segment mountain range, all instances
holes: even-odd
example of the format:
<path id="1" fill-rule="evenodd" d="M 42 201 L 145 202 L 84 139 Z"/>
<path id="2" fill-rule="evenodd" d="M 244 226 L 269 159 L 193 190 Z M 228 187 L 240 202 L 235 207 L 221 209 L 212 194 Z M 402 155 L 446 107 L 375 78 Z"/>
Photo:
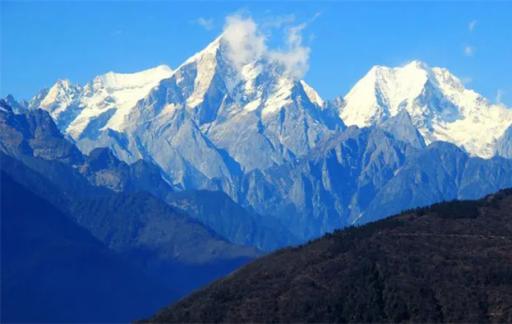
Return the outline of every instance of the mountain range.
<path id="1" fill-rule="evenodd" d="M 248 211 L 250 227 L 289 228 L 290 234 L 279 242 L 257 242 L 265 235 L 260 228 L 246 230 L 259 235 L 242 239 L 239 234 L 226 232 L 225 223 L 193 213 L 210 227 L 236 243 L 249 244 L 265 250 L 302 241 L 341 227 L 384 217 L 404 209 L 456 198 L 475 198 L 512 185 L 510 174 L 512 109 L 490 102 L 476 92 L 466 89 L 461 81 L 447 70 L 416 61 L 394 68 L 375 66 L 344 96 L 331 101 L 323 100 L 311 86 L 289 74 L 279 62 L 263 57 L 241 63 L 231 59 L 229 42 L 222 35 L 174 70 L 164 65 L 132 74 L 107 73 L 82 86 L 64 80 L 41 92 L 27 102 L 18 103 L 12 98 L 6 101 L 18 110 L 45 109 L 54 120 L 60 131 L 86 155 L 98 148 L 108 147 L 114 156 L 128 164 L 146 161 L 154 166 L 175 191 L 222 191 L 235 204 Z M 397 196 L 396 189 L 405 184 L 407 189 Z M 474 174 L 475 169 L 486 177 Z"/>

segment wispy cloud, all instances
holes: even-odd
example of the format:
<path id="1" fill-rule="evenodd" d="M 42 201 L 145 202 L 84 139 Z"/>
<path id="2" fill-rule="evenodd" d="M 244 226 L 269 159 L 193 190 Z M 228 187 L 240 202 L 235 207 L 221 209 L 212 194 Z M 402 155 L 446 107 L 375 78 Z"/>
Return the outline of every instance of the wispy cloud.
<path id="1" fill-rule="evenodd" d="M 467 44 L 464 48 L 464 55 L 470 57 L 474 56 L 476 49 L 475 47 L 468 45 Z"/>
<path id="2" fill-rule="evenodd" d="M 228 46 L 228 56 L 236 66 L 241 67 L 246 64 L 257 61 L 261 59 L 266 59 L 282 66 L 284 73 L 293 78 L 298 79 L 302 78 L 309 68 L 309 60 L 310 48 L 303 44 L 302 32 L 312 20 L 304 23 L 294 25 L 295 16 L 284 16 L 265 20 L 260 26 L 255 22 L 252 17 L 248 15 L 235 14 L 227 17 L 224 28 L 223 37 Z M 284 46 L 277 49 L 272 49 L 267 46 L 267 40 L 271 35 L 271 30 L 276 28 L 284 29 L 286 34 Z M 319 15 L 315 15 L 314 20 Z"/>
<path id="3" fill-rule="evenodd" d="M 462 77 L 461 80 L 464 85 L 466 85 L 470 84 L 473 80 L 473 78 L 468 76 L 464 77 Z"/>
<path id="4" fill-rule="evenodd" d="M 287 49 L 283 51 L 275 50 L 269 52 L 269 57 L 284 66 L 286 72 L 294 78 L 299 79 L 303 77 L 309 68 L 309 60 L 310 48 L 303 46 L 302 31 L 307 25 L 304 23 L 299 25 L 291 27 L 288 30 L 286 41 Z"/>
<path id="5" fill-rule="evenodd" d="M 258 27 L 254 20 L 250 17 L 247 17 L 237 14 L 226 17 L 226 21 L 224 27 L 223 38 L 226 42 L 228 46 L 227 55 L 235 65 L 239 67 L 257 60 L 263 56 L 267 52 L 265 37 L 258 28 Z"/>
<path id="6" fill-rule="evenodd" d="M 272 29 L 279 28 L 283 27 L 285 25 L 289 25 L 294 23 L 296 18 L 294 14 L 287 14 L 289 15 L 272 16 L 268 16 L 262 19 L 261 23 L 260 24 L 261 29 L 266 30 Z"/>
<path id="7" fill-rule="evenodd" d="M 316 12 L 313 16 L 308 22 L 308 24 L 313 22 L 323 14 L 320 12 Z"/>
<path id="8" fill-rule="evenodd" d="M 478 22 L 477 20 L 473 20 L 468 23 L 468 30 L 471 32 L 473 32 L 477 26 Z"/>
<path id="9" fill-rule="evenodd" d="M 208 31 L 213 30 L 214 26 L 214 22 L 213 18 L 208 18 L 200 17 L 196 19 L 195 18 L 194 23 L 195 23 L 203 28 Z"/>
<path id="10" fill-rule="evenodd" d="M 505 91 L 501 89 L 498 89 L 496 94 L 496 98 L 495 99 L 498 104 L 503 104 L 503 98 L 505 94 Z"/>

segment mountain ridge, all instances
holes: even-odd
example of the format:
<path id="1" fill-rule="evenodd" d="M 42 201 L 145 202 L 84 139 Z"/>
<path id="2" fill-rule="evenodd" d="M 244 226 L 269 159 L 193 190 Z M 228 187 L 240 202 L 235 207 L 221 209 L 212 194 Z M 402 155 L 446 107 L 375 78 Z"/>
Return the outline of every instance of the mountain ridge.
<path id="1" fill-rule="evenodd" d="M 42 174 L 49 180 L 55 183 L 58 187 L 55 191 L 65 193 L 56 204 L 64 208 L 73 204 L 73 200 L 95 198 L 99 195 L 109 195 L 113 192 L 118 194 L 147 192 L 173 207 L 182 210 L 187 209 L 191 211 L 190 217 L 202 223 L 231 242 L 240 245 L 252 245 L 265 250 L 276 247 L 274 236 L 278 230 L 283 238 L 281 244 L 286 244 L 292 236 L 286 230 L 278 221 L 272 222 L 273 228 L 262 226 L 257 220 L 260 216 L 239 206 L 223 193 L 213 193 L 205 192 L 201 195 L 189 191 L 178 194 L 156 165 L 146 160 L 140 160 L 132 164 L 128 164 L 120 160 L 107 148 L 96 148 L 88 155 L 82 155 L 72 142 L 61 134 L 47 112 L 42 110 L 30 110 L 16 115 L 5 101 L 0 100 L 0 150 L 8 156 L 2 155 L 3 169 L 12 165 L 6 160 L 9 156 L 19 161 L 31 169 Z M 219 207 L 204 209 L 202 206 L 214 195 Z M 219 224 L 207 221 L 219 217 Z M 229 231 L 225 226 L 229 223 Z M 47 189 L 41 192 L 48 193 Z"/>
<path id="2" fill-rule="evenodd" d="M 45 319 L 49 321 L 126 321 L 145 313 L 206 283 L 227 273 L 261 253 L 253 247 L 232 244 L 195 218 L 155 197 L 161 190 L 172 196 L 172 189 L 162 180 L 159 169 L 155 172 L 144 160 L 130 166 L 116 159 L 105 149 L 99 149 L 90 157 L 81 155 L 74 145 L 64 139 L 45 110 L 30 111 L 20 115 L 14 114 L 8 105 L 0 100 L 0 168 L 2 172 L 2 225 L 2 231 L 8 231 L 7 222 L 22 223 L 24 227 L 19 233 L 15 229 L 2 236 L 2 260 L 22 247 L 33 243 L 24 241 L 25 236 L 17 234 L 44 232 L 47 224 L 56 237 L 35 235 L 42 240 L 39 251 L 39 245 L 15 260 L 23 260 L 27 263 L 2 262 L 2 268 L 7 263 L 12 266 L 2 280 L 2 295 L 20 299 L 27 303 L 4 303 L 8 298 L 2 298 L 2 319 L 6 313 L 8 321 Z M 157 288 L 150 297 L 138 302 L 126 291 L 121 298 L 102 299 L 102 295 L 114 297 L 115 293 L 105 292 L 100 296 L 95 296 L 94 292 L 101 292 L 103 288 L 115 286 L 125 276 L 84 264 L 83 269 L 91 269 L 91 274 L 75 268 L 82 260 L 70 261 L 68 265 L 49 261 L 57 256 L 66 259 L 80 253 L 80 236 L 75 237 L 78 250 L 73 253 L 74 243 L 64 243 L 60 251 L 50 250 L 59 244 L 58 237 L 69 234 L 60 232 L 61 224 L 70 224 L 99 244 L 111 257 L 102 256 L 103 263 L 116 263 L 116 256 L 126 261 L 123 269 L 127 275 L 137 270 L 138 275 L 123 283 L 123 288 L 132 292 L 145 291 L 141 296 L 149 294 L 144 284 L 135 285 L 136 277 Z M 46 305 L 23 294 L 31 290 L 38 296 L 53 290 L 56 298 L 42 298 L 56 305 Z M 85 287 L 78 279 L 63 288 L 58 284 L 75 275 L 87 279 Z M 94 271 L 101 271 L 97 278 L 105 282 L 98 288 L 89 280 Z M 15 192 L 20 185 L 27 194 L 4 199 L 4 194 Z M 35 208 L 31 203 L 34 195 L 49 208 Z M 47 218 L 52 219 L 54 213 L 58 213 L 60 221 L 36 226 Z M 49 308 L 68 304 L 73 308 L 47 313 Z M 73 287 L 77 288 L 73 296 L 86 300 L 65 300 Z M 84 260 L 96 260 L 93 252 L 83 255 Z M 36 217 L 36 222 L 26 222 L 24 216 Z M 59 279 L 55 274 L 63 268 L 68 268 Z M 237 230 L 237 219 L 232 219 L 231 225 Z M 189 204 L 194 204 L 194 198 L 185 197 Z M 16 266 L 23 269 L 23 273 L 16 273 Z M 97 308 L 97 312 L 90 313 L 90 307 Z M 98 299 L 102 304 L 92 307 Z M 16 285 L 23 288 L 21 292 L 15 289 Z M 221 194 L 216 201 L 224 199 Z M 20 204 L 23 208 L 11 204 Z M 243 210 L 238 216 L 244 216 Z"/>
<path id="3" fill-rule="evenodd" d="M 512 301 L 510 271 L 512 267 L 509 247 L 512 242 L 511 212 L 512 204 L 512 190 L 508 189 L 475 201 L 454 201 L 403 212 L 399 215 L 359 227 L 353 227 L 330 234 L 301 246 L 283 249 L 259 259 L 224 278 L 162 310 L 143 322 L 158 323 L 221 322 L 412 322 L 507 322 L 512 316 L 509 306 Z"/>
<path id="4" fill-rule="evenodd" d="M 432 68 L 422 62 L 414 61 L 403 67 L 393 68 L 378 66 L 371 69 L 368 76 L 360 80 L 343 100 L 324 101 L 312 87 L 284 71 L 285 67 L 265 55 L 248 58 L 242 62 L 233 60 L 229 41 L 220 36 L 204 49 L 187 59 L 165 78 L 156 77 L 158 83 L 123 114 L 123 127 L 115 129 L 107 127 L 117 111 L 113 102 L 105 102 L 103 111 L 96 106 L 81 108 L 99 113 L 84 121 L 88 124 L 79 135 L 60 130 L 83 152 L 89 153 L 100 147 L 108 147 L 115 157 L 130 165 L 142 159 L 160 169 L 166 182 L 176 191 L 202 190 L 223 192 L 236 204 L 259 215 L 264 228 L 273 220 L 293 228 L 289 243 L 311 237 L 358 220 L 365 221 L 367 208 L 373 208 L 373 215 L 388 216 L 376 198 L 387 203 L 391 201 L 390 210 L 396 213 L 402 207 L 417 207 L 408 203 L 427 204 L 443 199 L 473 197 L 486 194 L 507 186 L 508 162 L 487 155 L 485 161 L 477 160 L 474 149 L 508 158 L 509 137 L 503 128 L 512 122 L 512 110 L 492 105 L 475 92 L 465 89 L 463 84 L 446 69 Z M 452 159 L 459 159 L 458 153 L 449 146 L 437 146 L 439 140 L 451 143 L 468 153 L 471 167 L 478 166 L 489 178 L 475 179 L 463 168 L 438 169 L 435 164 L 422 171 L 409 165 L 417 161 L 415 150 L 428 152 L 424 157 L 433 163 L 444 163 L 436 148 L 446 148 Z M 359 121 L 351 112 L 357 108 L 370 117 L 370 124 L 364 127 L 383 131 L 358 132 L 346 127 Z M 410 200 L 400 202 L 384 195 L 392 192 L 391 184 L 408 185 L 412 191 Z M 451 181 L 450 177 L 461 178 L 474 184 L 471 190 L 463 190 L 459 182 L 449 186 L 439 182 L 435 176 Z M 218 226 L 238 240 L 242 237 L 233 229 L 229 230 L 222 216 L 217 225 L 206 215 L 202 220 Z M 412 183 L 402 183 L 411 175 L 400 171 L 406 165 L 415 176 Z M 346 141 L 330 151 L 327 146 L 344 137 Z M 253 217 L 245 215 L 240 229 L 253 222 Z M 256 237 L 270 237 L 247 234 L 245 244 Z M 106 172 L 98 181 L 103 181 L 115 174 Z M 334 176 L 343 176 L 347 184 L 338 183 Z M 437 194 L 426 195 L 420 184 Z M 292 179 L 283 179 L 279 172 L 296 177 Z M 77 106 L 71 103 L 68 108 L 71 114 Z M 486 126 L 474 131 L 476 123 Z M 251 242 L 262 248 L 262 242 Z M 265 245 L 276 247 L 266 240 Z"/>
<path id="5" fill-rule="evenodd" d="M 133 125 L 142 122 L 145 130 L 157 130 L 164 123 L 176 124 L 173 117 L 163 117 L 183 109 L 186 113 L 181 118 L 189 118 L 198 130 L 186 131 L 188 137 L 202 136 L 216 148 L 212 151 L 224 151 L 244 170 L 263 169 L 308 153 L 315 139 L 347 124 L 362 127 L 381 123 L 405 109 L 428 144 L 437 140 L 449 141 L 464 149 L 472 155 L 489 158 L 497 154 L 497 141 L 512 122 L 512 110 L 500 105 L 491 104 L 475 91 L 466 89 L 460 80 L 444 68 L 432 67 L 416 59 L 401 67 L 374 66 L 345 96 L 342 102 L 331 104 L 323 100 L 313 88 L 302 80 L 294 80 L 282 73 L 279 64 L 263 58 L 257 58 L 240 66 L 230 58 L 228 43 L 222 34 L 202 50 L 188 58 L 175 70 L 162 66 L 132 74 L 116 74 L 109 72 L 81 88 L 92 90 L 103 79 L 116 80 L 116 75 L 132 78 L 138 74 L 155 75 L 150 78 L 151 86 L 131 100 L 108 102 L 109 96 L 100 97 L 98 103 L 86 98 L 77 106 L 72 99 L 56 101 L 57 111 L 48 98 L 31 100 L 30 107 L 40 106 L 50 112 L 63 132 L 68 133 L 76 140 L 81 150 L 87 153 L 99 145 L 111 147 L 121 159 L 131 162 L 141 158 L 154 158 L 168 174 L 172 172 L 163 160 L 139 134 L 142 130 Z M 221 153 L 214 153 L 208 158 L 217 169 L 206 168 L 192 158 L 179 143 L 174 142 L 169 148 L 187 164 L 191 174 L 203 179 L 191 186 L 204 186 L 214 178 L 227 178 L 227 182 L 236 181 Z M 302 111 L 308 111 L 310 105 L 316 108 L 311 115 L 293 117 L 293 122 L 304 122 L 310 125 L 323 125 L 321 129 L 297 132 L 290 126 L 283 134 L 274 127 L 283 128 L 283 121 L 273 126 L 266 121 L 265 115 L 277 113 L 291 101 Z M 264 151 L 257 164 L 243 150 L 248 143 Z M 240 137 L 239 143 L 228 140 L 233 129 L 250 129 L 257 123 L 256 130 Z M 83 126 L 73 129 L 63 125 L 59 116 L 62 112 L 75 118 L 68 122 Z M 62 84 L 70 90 L 69 97 L 75 97 L 76 87 L 60 81 L 55 85 Z M 200 141 L 193 144 L 208 153 L 208 145 Z M 121 109 L 107 107 L 123 106 L 125 101 L 132 103 Z M 295 101 L 304 99 L 310 104 L 300 105 Z M 293 93 L 298 91 L 304 94 L 295 99 Z M 122 144 L 118 136 L 123 137 L 127 144 Z M 154 118 L 161 119 L 160 123 L 153 123 Z M 259 116 L 249 118 L 255 111 Z M 306 135 L 306 142 L 298 140 Z M 181 128 L 176 125 L 173 134 Z M 77 113 L 91 116 L 79 117 Z M 482 125 L 479 130 L 475 123 Z M 294 141 L 285 140 L 290 136 Z M 177 182 L 186 182 L 183 178 Z"/>

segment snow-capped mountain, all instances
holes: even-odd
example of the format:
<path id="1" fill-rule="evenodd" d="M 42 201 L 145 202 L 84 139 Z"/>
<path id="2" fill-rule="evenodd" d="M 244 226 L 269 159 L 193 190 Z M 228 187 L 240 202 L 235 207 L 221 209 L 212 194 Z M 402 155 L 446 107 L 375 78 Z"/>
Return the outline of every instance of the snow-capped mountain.
<path id="1" fill-rule="evenodd" d="M 115 73 L 111 72 L 95 77 L 93 81 L 83 86 L 73 84 L 68 80 L 59 80 L 52 87 L 41 92 L 30 101 L 29 106 L 33 108 L 41 108 L 47 110 L 55 120 L 60 129 L 72 136 L 74 139 L 78 139 L 93 128 L 98 129 L 110 129 L 119 131 L 124 128 L 123 119 L 135 105 L 137 101 L 145 97 L 159 82 L 172 74 L 172 69 L 165 65 L 161 65 L 144 71 L 133 73 Z M 93 125 L 98 123 L 98 119 L 101 119 L 101 125 Z"/>
<path id="2" fill-rule="evenodd" d="M 356 125 L 361 127 L 378 124 L 406 109 L 412 119 L 414 124 L 423 136 L 427 144 L 436 141 L 446 141 L 457 145 L 473 155 L 489 158 L 495 155 L 497 140 L 512 123 L 512 110 L 500 105 L 493 104 L 474 91 L 466 89 L 460 80 L 446 69 L 437 67 L 432 68 L 419 61 L 413 61 L 405 66 L 394 68 L 382 66 L 375 66 L 359 81 L 344 98 L 340 111 L 340 116 L 347 125 Z"/>
<path id="3" fill-rule="evenodd" d="M 302 81 L 295 80 L 285 75 L 280 65 L 264 59 L 250 62 L 240 67 L 231 62 L 227 54 L 228 45 L 220 36 L 204 50 L 190 58 L 176 70 L 172 77 L 160 83 L 136 110 L 141 115 L 132 116 L 135 124 L 145 121 L 143 128 L 155 130 L 177 124 L 174 120 L 179 116 L 193 123 L 195 128 L 216 147 L 226 152 L 243 171 L 265 168 L 297 157 L 307 153 L 316 144 L 320 137 L 325 136 L 338 128 L 342 128 L 342 124 L 335 114 L 324 108 L 322 100 L 316 92 Z M 190 142 L 180 143 L 173 142 L 173 147 L 186 154 L 183 150 L 188 150 Z"/>
<path id="4" fill-rule="evenodd" d="M 110 73 L 99 77 L 83 87 L 74 85 L 62 80 L 30 101 L 32 107 L 41 107 L 49 111 L 61 129 L 73 138 L 82 151 L 88 152 L 97 147 L 108 146 L 122 159 L 130 163 L 142 158 L 156 162 L 177 185 L 184 187 L 208 187 L 213 181 L 232 182 L 237 175 L 255 169 L 262 169 L 292 160 L 308 153 L 322 137 L 328 136 L 344 126 L 334 110 L 328 108 L 315 90 L 303 81 L 295 79 L 284 72 L 284 67 L 277 62 L 264 57 L 257 58 L 242 65 L 232 61 L 229 55 L 229 44 L 221 35 L 204 49 L 188 59 L 174 71 L 164 66 L 130 75 Z"/>
<path id="5" fill-rule="evenodd" d="M 146 160 L 158 166 L 176 189 L 223 190 L 234 202 L 280 222 L 297 238 L 306 239 L 349 224 L 368 221 L 372 217 L 383 217 L 404 207 L 411 208 L 445 199 L 464 198 L 468 192 L 475 197 L 509 185 L 510 161 L 505 159 L 469 159 L 460 147 L 473 155 L 510 157 L 510 132 L 504 132 L 512 123 L 512 110 L 500 105 L 494 105 L 473 91 L 465 89 L 461 82 L 446 69 L 429 67 L 418 60 L 399 68 L 375 67 L 342 99 L 325 102 L 311 86 L 291 75 L 280 62 L 264 55 L 256 56 L 242 62 L 233 60 L 230 42 L 221 35 L 201 51 L 186 60 L 174 70 L 163 66 L 133 74 L 108 73 L 83 86 L 61 81 L 32 99 L 29 106 L 47 110 L 55 120 L 60 130 L 74 140 L 80 150 L 87 154 L 100 147 L 109 147 L 116 157 L 128 163 Z M 419 156 L 435 165 L 442 165 L 443 159 L 458 159 L 452 169 L 418 168 Z M 397 189 L 410 186 L 411 197 L 396 201 Z M 369 128 L 345 127 L 345 123 Z M 428 196 L 425 190 L 440 193 Z M 264 227 L 272 224 L 262 219 Z M 408 164 L 408 174 L 402 170 Z"/>
<path id="6" fill-rule="evenodd" d="M 401 210 L 448 199 L 476 197 L 510 185 L 510 130 L 512 111 L 501 105 L 494 105 L 473 91 L 465 89 L 461 82 L 444 68 L 430 68 L 417 60 L 401 68 L 374 67 L 343 99 L 325 102 L 311 86 L 290 74 L 280 62 L 262 54 L 242 62 L 233 60 L 231 43 L 221 35 L 201 51 L 186 60 L 174 70 L 163 66 L 132 74 L 107 73 L 82 86 L 60 81 L 31 100 L 29 107 L 47 109 L 59 128 L 83 153 L 90 154 L 100 147 L 108 147 L 117 158 L 130 164 L 143 159 L 157 166 L 175 189 L 198 189 L 221 190 L 235 203 L 262 216 L 254 221 L 259 226 L 272 228 L 276 222 L 290 231 L 290 238 L 308 239 L 343 226 L 379 218 Z M 255 244 L 262 241 L 255 233 L 242 237 L 238 231 L 225 230 L 230 239 Z M 208 215 L 208 227 L 225 229 L 221 216 Z M 462 149 L 482 157 L 503 156 L 490 159 L 469 158 Z M 18 104 L 9 98 L 19 111 L 25 103 Z M 370 128 L 344 127 L 348 124 Z M 112 182 L 111 175 L 100 179 Z M 406 194 L 401 193 L 402 188 L 409 188 Z"/>

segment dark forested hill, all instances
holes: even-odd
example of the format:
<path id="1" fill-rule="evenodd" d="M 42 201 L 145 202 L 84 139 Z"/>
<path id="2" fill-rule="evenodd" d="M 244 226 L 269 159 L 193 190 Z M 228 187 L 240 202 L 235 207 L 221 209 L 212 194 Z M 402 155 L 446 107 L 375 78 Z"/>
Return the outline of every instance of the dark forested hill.
<path id="1" fill-rule="evenodd" d="M 339 231 L 300 247 L 284 249 L 260 259 L 155 315 L 151 322 L 400 322 L 404 321 L 423 322 L 512 322 L 512 190 L 506 190 L 477 201 L 454 201 L 412 211 L 364 226 Z"/>

